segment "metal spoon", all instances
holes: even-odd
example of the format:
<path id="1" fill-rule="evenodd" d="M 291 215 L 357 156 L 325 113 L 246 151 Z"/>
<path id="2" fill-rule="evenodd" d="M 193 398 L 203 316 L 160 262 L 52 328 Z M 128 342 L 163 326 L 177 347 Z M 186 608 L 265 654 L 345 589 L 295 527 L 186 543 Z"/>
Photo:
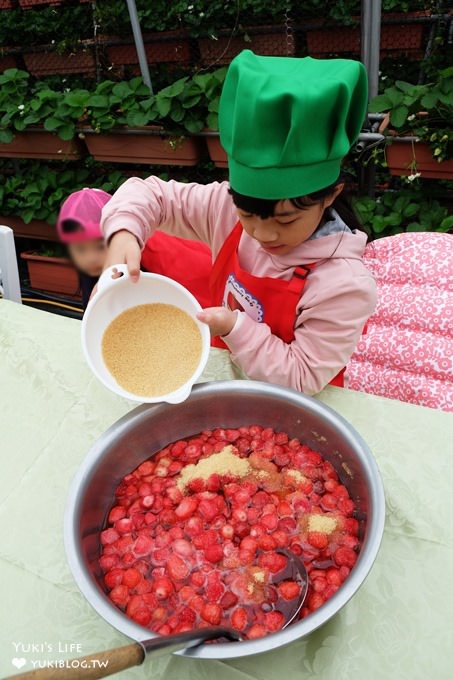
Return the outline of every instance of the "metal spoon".
<path id="1" fill-rule="evenodd" d="M 208 641 L 219 640 L 242 642 L 243 638 L 237 631 L 226 627 L 217 626 L 197 630 L 156 637 L 103 651 L 68 661 L 65 668 L 43 668 L 11 676 L 15 680 L 53 680 L 61 677 L 67 680 L 78 680 L 81 676 L 81 669 L 83 669 L 83 680 L 92 680 L 108 676 L 141 664 L 147 655 L 159 656 L 194 647 Z M 308 589 L 308 575 L 302 560 L 286 548 L 275 551 L 287 556 L 287 567 L 272 576 L 271 585 L 277 585 L 287 580 L 296 581 L 300 588 L 298 597 L 288 601 L 280 597 L 274 604 L 274 609 L 283 613 L 286 619 L 283 629 L 296 619 L 303 605 Z"/>

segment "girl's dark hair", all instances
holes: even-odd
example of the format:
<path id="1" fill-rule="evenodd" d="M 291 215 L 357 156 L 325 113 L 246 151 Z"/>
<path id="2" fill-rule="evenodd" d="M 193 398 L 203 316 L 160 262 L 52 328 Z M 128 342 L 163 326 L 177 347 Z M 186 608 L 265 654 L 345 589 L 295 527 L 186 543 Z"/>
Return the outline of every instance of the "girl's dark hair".
<path id="1" fill-rule="evenodd" d="M 233 199 L 235 206 L 245 212 L 258 216 L 263 219 L 269 218 L 274 215 L 275 207 L 278 202 L 284 199 L 263 199 L 250 197 L 240 194 L 230 187 L 229 191 Z M 353 209 L 343 190 L 336 198 L 331 207 L 337 212 L 340 217 L 351 230 L 367 231 L 362 224 Z M 289 199 L 292 204 L 298 209 L 302 209 L 320 202 L 331 195 L 339 184 L 344 182 L 341 176 L 334 183 L 318 191 L 297 198 Z"/>

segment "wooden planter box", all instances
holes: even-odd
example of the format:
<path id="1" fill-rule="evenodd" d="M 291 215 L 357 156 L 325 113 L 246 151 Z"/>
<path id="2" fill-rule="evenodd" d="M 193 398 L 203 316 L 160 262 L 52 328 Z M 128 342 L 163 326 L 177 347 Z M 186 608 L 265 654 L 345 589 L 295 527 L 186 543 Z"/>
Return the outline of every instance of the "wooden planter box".
<path id="1" fill-rule="evenodd" d="M 199 138 L 193 137 L 176 138 L 167 135 L 163 136 L 147 134 L 127 134 L 119 132 L 114 132 L 103 134 L 90 133 L 86 132 L 84 139 L 89 152 L 94 158 L 101 161 L 110 162 L 167 165 L 195 166 L 202 158 L 203 146 L 202 142 Z"/>
<path id="2" fill-rule="evenodd" d="M 189 64 L 191 61 L 191 49 L 188 35 L 182 31 L 171 31 L 159 33 L 144 34 L 143 39 L 148 63 L 180 63 Z M 138 58 L 135 44 L 128 42 L 121 43 L 121 38 L 107 36 L 102 39 L 105 43 L 105 50 L 107 58 L 113 65 L 134 65 L 138 64 Z M 119 41 L 121 44 L 107 44 L 111 41 Z"/>
<path id="3" fill-rule="evenodd" d="M 216 66 L 221 65 L 229 64 L 232 59 L 244 49 L 250 49 L 258 54 L 268 56 L 293 56 L 295 49 L 293 40 L 288 44 L 284 26 L 279 31 L 278 27 L 261 27 L 261 33 L 259 27 L 253 27 L 247 34 L 250 40 L 245 41 L 244 36 L 236 36 L 231 38 L 231 31 L 220 31 L 218 39 L 206 38 L 202 38 L 198 39 L 198 45 L 202 62 L 205 65 L 211 64 L 215 62 Z"/>
<path id="4" fill-rule="evenodd" d="M 0 56 L 0 73 L 10 68 L 17 68 L 18 66 L 18 61 L 15 55 L 7 55 L 3 56 Z"/>
<path id="5" fill-rule="evenodd" d="M 426 143 L 422 142 L 403 141 L 395 140 L 386 148 L 386 158 L 390 174 L 396 176 L 407 176 L 419 172 L 423 178 L 428 178 L 449 180 L 453 179 L 453 159 L 446 160 L 440 163 L 433 157 L 431 149 Z"/>
<path id="6" fill-rule="evenodd" d="M 63 54 L 58 54 L 49 48 L 49 51 L 32 52 L 23 54 L 24 61 L 27 69 L 31 74 L 38 77 L 57 74 L 71 74 L 80 73 L 94 76 L 96 73 L 96 62 L 93 50 L 91 48 L 79 49 L 74 52 Z"/>
<path id="7" fill-rule="evenodd" d="M 60 5 L 62 2 L 62 0 L 19 0 L 20 6 L 24 9 L 30 9 L 36 6 L 49 5 Z"/>
<path id="8" fill-rule="evenodd" d="M 11 0 L 0 0 L 0 10 L 5 9 L 12 9 L 14 6 Z"/>
<path id="9" fill-rule="evenodd" d="M 214 136 L 206 136 L 205 138 L 208 149 L 209 155 L 211 159 L 217 167 L 226 168 L 228 167 L 227 155 L 220 142 L 219 135 Z"/>
<path id="10" fill-rule="evenodd" d="M 420 50 L 423 44 L 424 26 L 422 22 L 407 22 L 408 17 L 426 16 L 425 12 L 406 14 L 386 14 L 381 27 L 381 39 L 380 43 L 381 57 L 390 51 L 401 53 Z M 308 31 L 306 35 L 307 49 L 309 55 L 314 56 L 345 53 L 360 54 L 361 45 L 360 34 L 360 25 L 339 27 L 331 26 Z M 393 21 L 396 23 L 385 23 L 385 18 Z"/>
<path id="11" fill-rule="evenodd" d="M 79 296 L 79 276 L 71 261 L 67 258 L 51 257 L 37 255 L 31 252 L 24 252 L 19 256 L 27 262 L 28 271 L 31 287 L 36 289 L 74 297 Z"/>
<path id="12" fill-rule="evenodd" d="M 0 224 L 10 227 L 13 231 L 15 237 L 33 238 L 48 241 L 55 241 L 58 239 L 55 226 L 41 220 L 33 220 L 29 223 L 25 223 L 21 218 L 13 216 L 0 216 Z"/>
<path id="13" fill-rule="evenodd" d="M 16 132 L 15 137 L 10 143 L 0 143 L 0 157 L 13 158 L 26 158 L 64 160 L 71 160 L 78 159 L 86 155 L 86 151 L 81 141 L 77 138 L 68 141 L 62 140 L 55 134 L 47 131 L 25 131 L 23 132 Z"/>

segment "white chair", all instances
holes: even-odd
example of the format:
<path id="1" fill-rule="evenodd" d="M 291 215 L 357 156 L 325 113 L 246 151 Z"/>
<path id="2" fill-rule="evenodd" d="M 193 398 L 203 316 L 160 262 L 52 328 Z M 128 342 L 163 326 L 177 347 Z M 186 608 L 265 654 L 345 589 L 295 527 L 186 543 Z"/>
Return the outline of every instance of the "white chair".
<path id="1" fill-rule="evenodd" d="M 14 234 L 11 228 L 0 225 L 0 290 L 3 294 L 3 297 L 14 302 L 21 303 L 21 292 L 15 245 L 14 240 Z"/>

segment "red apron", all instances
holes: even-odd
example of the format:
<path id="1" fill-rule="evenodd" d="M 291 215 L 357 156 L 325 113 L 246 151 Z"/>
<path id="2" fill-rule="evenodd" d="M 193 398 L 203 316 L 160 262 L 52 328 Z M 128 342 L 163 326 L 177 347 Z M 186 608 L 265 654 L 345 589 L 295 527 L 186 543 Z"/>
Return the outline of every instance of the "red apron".
<path id="1" fill-rule="evenodd" d="M 146 271 L 167 276 L 178 282 L 188 289 L 196 298 L 203 308 L 212 306 L 209 290 L 209 278 L 212 266 L 211 251 L 206 244 L 173 236 L 157 230 L 145 244 L 141 258 L 141 266 Z"/>
<path id="2" fill-rule="evenodd" d="M 293 276 L 289 281 L 267 277 L 257 277 L 247 272 L 240 267 L 237 251 L 242 232 L 242 225 L 238 222 L 224 243 L 213 265 L 210 280 L 212 306 L 225 306 L 232 310 L 244 311 L 255 321 L 265 323 L 271 328 L 272 333 L 288 344 L 294 340 L 294 327 L 297 314 L 297 307 L 304 289 L 307 277 L 316 264 L 313 263 L 295 268 Z M 344 385 L 344 368 L 329 384 L 340 386 Z M 211 344 L 216 347 L 228 348 L 220 337 L 214 337 Z"/>

